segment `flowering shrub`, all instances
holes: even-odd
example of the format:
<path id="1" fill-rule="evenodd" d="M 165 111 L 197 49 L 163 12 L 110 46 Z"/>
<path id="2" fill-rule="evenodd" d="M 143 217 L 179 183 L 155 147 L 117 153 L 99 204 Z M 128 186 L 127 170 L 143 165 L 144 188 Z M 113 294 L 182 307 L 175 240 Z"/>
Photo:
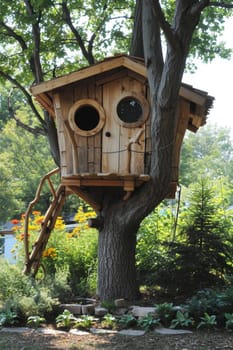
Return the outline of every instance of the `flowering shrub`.
<path id="1" fill-rule="evenodd" d="M 97 248 L 97 233 L 95 229 L 90 229 L 87 224 L 87 220 L 94 217 L 96 214 L 89 208 L 85 211 L 81 206 L 75 216 L 75 219 L 77 225 L 72 232 L 66 232 L 65 224 L 62 217 L 58 217 L 53 231 L 52 232 L 47 245 L 42 255 L 42 265 L 45 272 L 46 276 L 54 276 L 55 273 L 61 270 L 68 270 L 69 279 L 69 283 L 73 293 L 77 295 L 90 293 L 94 292 L 96 285 Z M 33 245 L 37 239 L 40 231 L 42 222 L 44 218 L 39 211 L 33 211 L 29 221 L 28 235 L 29 237 L 29 251 L 31 251 Z M 18 242 L 14 250 L 18 260 L 22 259 L 24 255 L 23 243 L 24 237 L 24 229 L 25 217 L 23 214 L 16 228 L 16 238 Z"/>

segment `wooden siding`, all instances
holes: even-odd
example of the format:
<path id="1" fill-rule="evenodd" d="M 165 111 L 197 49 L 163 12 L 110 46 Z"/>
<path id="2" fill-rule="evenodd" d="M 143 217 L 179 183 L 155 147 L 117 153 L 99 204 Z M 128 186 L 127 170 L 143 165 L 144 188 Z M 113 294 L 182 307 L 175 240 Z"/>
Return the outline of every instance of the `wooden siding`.
<path id="1" fill-rule="evenodd" d="M 106 114 L 106 122 L 103 131 L 103 150 L 102 173 L 128 174 L 144 174 L 145 172 L 144 164 L 145 146 L 146 132 L 145 123 L 144 123 L 138 127 L 128 127 L 122 126 L 116 112 L 116 102 L 120 100 L 122 95 L 128 94 L 130 96 L 135 94 L 144 97 L 146 88 L 142 83 L 131 77 L 126 76 L 124 78 L 108 83 L 103 86 L 103 104 Z M 149 135 L 147 135 L 147 136 L 149 140 Z"/>

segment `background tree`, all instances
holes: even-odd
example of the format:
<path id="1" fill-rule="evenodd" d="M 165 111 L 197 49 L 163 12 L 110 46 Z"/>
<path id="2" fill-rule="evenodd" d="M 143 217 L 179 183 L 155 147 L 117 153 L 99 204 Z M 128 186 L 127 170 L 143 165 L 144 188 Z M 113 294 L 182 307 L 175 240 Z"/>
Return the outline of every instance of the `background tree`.
<path id="1" fill-rule="evenodd" d="M 206 0 L 199 1 L 189 0 L 170 1 L 138 0 L 136 4 L 135 18 L 132 39 L 131 54 L 145 57 L 151 95 L 152 115 L 152 150 L 151 181 L 140 189 L 127 201 L 122 201 L 118 193 L 110 190 L 104 192 L 103 209 L 101 213 L 105 223 L 99 234 L 99 265 L 98 272 L 99 294 L 102 299 L 112 299 L 117 297 L 136 298 L 138 293 L 135 264 L 136 233 L 142 219 L 164 198 L 170 179 L 173 145 L 176 121 L 175 113 L 178 99 L 180 85 L 189 52 L 193 57 L 198 54 L 207 60 L 213 58 L 216 53 L 228 54 L 228 50 L 219 50 L 223 46 L 217 42 L 217 36 L 223 29 L 222 24 L 227 14 L 226 9 L 232 7 L 232 2 L 227 0 L 223 3 L 213 2 Z M 2 82 L 8 81 L 20 91 L 22 100 L 30 106 L 39 124 L 34 127 L 26 124 L 16 117 L 14 105 L 10 104 L 10 114 L 22 127 L 34 133 L 48 136 L 52 153 L 57 164 L 59 164 L 59 155 L 54 122 L 47 112 L 41 114 L 27 89 L 32 82 L 38 83 L 44 80 L 78 67 L 77 60 L 81 65 L 85 62 L 91 64 L 95 62 L 95 54 L 102 51 L 109 54 L 109 43 L 114 44 L 108 28 L 113 28 L 116 48 L 122 36 L 121 28 L 124 23 L 126 31 L 132 25 L 130 8 L 135 3 L 131 1 L 64 1 L 55 4 L 52 0 L 28 0 L 20 1 L 15 0 L 10 3 L 6 1 L 2 3 L 0 18 L 0 37 L 2 45 L 0 52 L 0 74 Z M 166 53 L 164 58 L 162 47 L 162 37 L 166 48 Z M 122 24 L 120 18 L 126 19 Z M 208 39 L 208 46 L 204 45 Z"/>
<path id="2" fill-rule="evenodd" d="M 209 124 L 203 128 L 196 134 L 188 133 L 185 138 L 182 148 L 180 172 L 180 182 L 182 185 L 189 186 L 198 175 L 203 176 L 207 176 L 213 179 L 217 179 L 220 177 L 227 177 L 229 182 L 232 183 L 233 177 L 232 178 L 233 156 L 233 146 L 230 131 L 229 129 L 210 124 Z"/>
<path id="3" fill-rule="evenodd" d="M 5 125 L 1 132 L 0 145 L 0 150 L 1 184 L 0 201 L 1 223 L 13 218 L 18 218 L 25 212 L 29 202 L 35 197 L 36 190 L 41 177 L 47 173 L 49 169 L 54 168 L 54 162 L 50 155 L 49 148 L 45 138 L 40 135 L 36 136 L 21 128 L 17 128 L 15 120 L 9 120 Z M 45 212 L 50 202 L 49 192 L 43 191 L 42 198 L 39 204 L 38 209 Z M 17 115 L 23 114 L 24 117 L 20 116 L 26 123 L 25 115 L 30 115 L 28 111 L 25 111 L 25 107 L 18 111 Z"/>

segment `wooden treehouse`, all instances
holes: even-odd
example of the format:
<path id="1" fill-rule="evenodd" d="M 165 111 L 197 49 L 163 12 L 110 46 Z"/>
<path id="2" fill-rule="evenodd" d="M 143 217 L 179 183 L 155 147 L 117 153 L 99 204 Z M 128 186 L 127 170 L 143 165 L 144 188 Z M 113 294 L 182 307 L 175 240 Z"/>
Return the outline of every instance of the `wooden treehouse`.
<path id="1" fill-rule="evenodd" d="M 60 161 L 61 183 L 57 191 L 53 187 L 50 177 L 54 172 L 47 174 L 43 181 L 48 180 L 53 196 L 53 200 L 45 216 L 40 235 L 30 254 L 28 250 L 27 233 L 27 222 L 25 228 L 26 263 L 25 272 L 29 273 L 32 267 L 35 273 L 37 272 L 42 254 L 66 195 L 74 193 L 82 198 L 96 210 L 101 210 L 101 203 L 95 202 L 88 195 L 88 187 L 116 187 L 124 191 L 124 199 L 127 199 L 134 190 L 150 179 L 151 139 L 150 95 L 148 86 L 146 69 L 143 60 L 123 55 L 109 58 L 101 62 L 49 81 L 34 86 L 30 89 L 36 99 L 50 114 L 56 121 L 60 153 Z M 213 98 L 206 93 L 182 83 L 177 111 L 178 118 L 175 143 L 173 156 L 172 179 L 168 192 L 168 198 L 174 198 L 178 181 L 178 171 L 181 146 L 186 129 L 197 132 L 199 127 L 205 124 L 208 111 L 212 104 Z M 39 196 L 39 191 L 35 200 L 30 204 L 26 217 L 30 216 L 30 211 Z"/>

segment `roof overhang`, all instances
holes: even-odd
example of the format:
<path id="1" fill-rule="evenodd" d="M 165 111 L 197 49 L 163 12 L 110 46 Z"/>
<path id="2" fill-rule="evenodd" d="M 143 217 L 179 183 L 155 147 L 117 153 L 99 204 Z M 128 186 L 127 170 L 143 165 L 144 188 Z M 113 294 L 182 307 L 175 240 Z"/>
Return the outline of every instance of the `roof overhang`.
<path id="1" fill-rule="evenodd" d="M 143 60 L 139 58 L 123 55 L 106 58 L 105 60 L 95 64 L 70 73 L 48 81 L 35 85 L 31 87 L 31 92 L 42 106 L 44 108 L 54 117 L 55 113 L 51 94 L 53 91 L 94 76 L 100 75 L 118 68 L 126 68 L 138 74 L 147 79 L 147 71 Z M 182 83 L 179 94 L 183 98 L 203 108 L 202 117 L 206 116 L 213 104 L 214 97 L 209 96 L 207 92 L 193 88 L 193 86 Z M 202 125 L 205 123 L 204 119 Z"/>

